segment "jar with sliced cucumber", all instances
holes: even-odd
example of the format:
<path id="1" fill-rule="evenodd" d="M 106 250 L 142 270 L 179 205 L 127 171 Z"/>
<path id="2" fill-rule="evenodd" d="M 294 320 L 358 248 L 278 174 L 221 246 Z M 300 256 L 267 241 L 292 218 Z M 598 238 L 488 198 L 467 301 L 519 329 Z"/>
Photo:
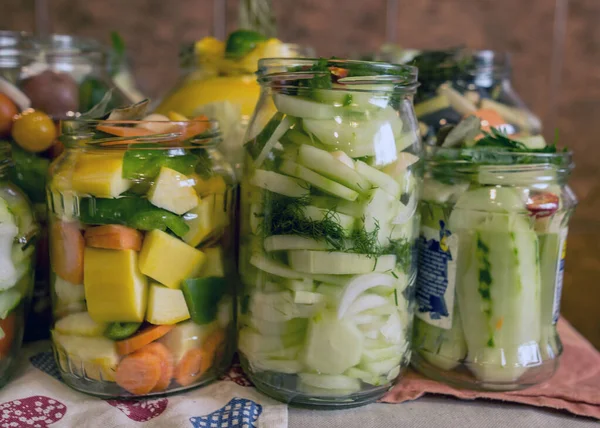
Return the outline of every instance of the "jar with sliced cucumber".
<path id="1" fill-rule="evenodd" d="M 421 147 L 411 101 L 416 87 L 416 68 L 358 61 L 315 59 L 298 60 L 268 59 L 259 61 L 258 79 L 263 92 L 247 133 L 246 158 L 241 198 L 239 270 L 243 286 L 238 298 L 238 346 L 244 370 L 260 390 L 282 401 L 306 405 L 343 407 L 365 404 L 382 396 L 406 367 L 409 361 L 415 269 L 414 251 L 420 218 L 416 209 L 421 179 Z M 276 110 L 267 115 L 272 104 Z"/>
<path id="2" fill-rule="evenodd" d="M 566 182 L 573 167 L 570 151 L 558 151 L 555 144 L 547 144 L 543 139 L 533 144 L 513 139 L 495 129 L 486 133 L 477 117 L 469 116 L 437 141 L 437 146 L 427 148 L 425 177 L 420 207 L 422 221 L 419 242 L 419 264 L 412 363 L 416 369 L 431 377 L 459 387 L 489 390 L 517 390 L 548 380 L 557 369 L 562 347 L 556 328 L 559 312 L 565 258 L 568 223 L 577 202 Z"/>
<path id="3" fill-rule="evenodd" d="M 21 190 L 9 180 L 8 175 L 11 164 L 10 155 L 10 145 L 6 143 L 0 143 L 0 387 L 4 386 L 13 374 L 18 360 L 18 356 L 22 343 L 26 316 L 29 311 L 34 286 L 35 252 L 36 241 L 39 236 L 39 228 L 34 218 L 33 209 L 29 200 Z"/>
<path id="4" fill-rule="evenodd" d="M 63 122 L 61 139 L 67 150 L 52 165 L 47 191 L 49 208 L 53 307 L 55 321 L 52 328 L 54 354 L 63 380 L 76 390 L 102 397 L 138 397 L 177 392 L 208 383 L 218 377 L 229 367 L 235 346 L 234 303 L 233 289 L 235 270 L 232 218 L 235 188 L 232 168 L 224 161 L 217 148 L 220 138 L 217 123 L 204 119 L 169 121 L 144 113 L 144 108 L 138 105 L 129 109 L 113 111 L 109 116 L 122 117 L 126 114 L 130 120 L 76 120 Z"/>

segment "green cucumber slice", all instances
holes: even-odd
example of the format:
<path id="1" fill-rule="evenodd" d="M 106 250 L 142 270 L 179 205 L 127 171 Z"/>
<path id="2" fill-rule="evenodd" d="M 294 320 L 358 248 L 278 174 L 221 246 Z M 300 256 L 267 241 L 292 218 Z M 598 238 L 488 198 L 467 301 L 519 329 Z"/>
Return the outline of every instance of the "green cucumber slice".
<path id="1" fill-rule="evenodd" d="M 265 336 L 247 327 L 240 330 L 238 338 L 238 347 L 241 352 L 249 356 L 257 354 L 275 353 L 279 352 L 283 349 L 290 347 L 294 347 L 300 344 L 304 336 L 301 331 L 285 336 Z"/>
<path id="2" fill-rule="evenodd" d="M 323 312 L 310 320 L 305 343 L 305 352 L 304 361 L 308 368 L 323 374 L 341 374 L 349 368 L 359 364 L 362 352 L 363 335 L 351 321 L 339 320 L 335 313 Z"/>
<path id="3" fill-rule="evenodd" d="M 249 182 L 253 185 L 270 191 L 276 193 L 291 197 L 298 197 L 307 196 L 309 193 L 309 187 L 305 182 L 271 171 L 257 169 Z"/>
<path id="4" fill-rule="evenodd" d="M 327 250 L 331 248 L 327 241 L 294 235 L 274 235 L 267 237 L 264 241 L 264 249 L 269 252 L 273 251 L 296 250 L 302 249 L 307 250 Z"/>
<path id="5" fill-rule="evenodd" d="M 356 161 L 356 171 L 365 178 L 375 187 L 379 187 L 396 199 L 400 199 L 401 189 L 400 184 L 389 175 L 377 169 L 372 167 L 361 161 Z"/>
<path id="6" fill-rule="evenodd" d="M 299 147 L 298 162 L 304 166 L 316 172 L 349 188 L 358 192 L 365 192 L 371 188 L 369 181 L 352 168 L 334 157 L 331 153 L 308 145 L 303 145 Z"/>
<path id="7" fill-rule="evenodd" d="M 366 364 L 374 362 L 392 359 L 396 359 L 398 365 L 399 360 L 400 361 L 406 347 L 398 345 L 393 345 L 385 348 L 373 349 L 364 349 L 363 354 L 360 361 Z"/>
<path id="8" fill-rule="evenodd" d="M 294 279 L 304 279 L 304 277 L 301 273 L 291 269 L 283 263 L 270 259 L 263 254 L 258 254 L 254 253 L 250 260 L 250 264 L 263 271 L 273 275 L 285 278 Z"/>
<path id="9" fill-rule="evenodd" d="M 266 358 L 256 358 L 250 361 L 250 363 L 253 368 L 258 371 L 271 371 L 279 373 L 290 374 L 294 374 L 302 371 L 304 368 L 303 364 L 297 360 L 276 359 Z"/>
<path id="10" fill-rule="evenodd" d="M 278 111 L 282 113 L 301 118 L 322 119 L 330 119 L 336 116 L 336 110 L 333 106 L 305 99 L 300 98 L 296 96 L 292 96 L 281 94 L 273 94 L 273 100 Z"/>
<path id="11" fill-rule="evenodd" d="M 358 379 L 363 382 L 375 386 L 379 386 L 385 384 L 387 379 L 373 374 L 355 367 L 353 367 L 344 372 L 344 375 L 349 377 Z"/>
<path id="12" fill-rule="evenodd" d="M 401 360 L 401 356 L 394 356 L 392 358 L 380 361 L 360 362 L 359 368 L 367 372 L 371 373 L 375 375 L 386 375 L 393 370 L 398 366 Z"/>
<path id="13" fill-rule="evenodd" d="M 276 336 L 285 336 L 294 334 L 307 328 L 307 319 L 297 318 L 282 322 L 270 322 L 254 317 L 250 317 L 248 321 L 249 325 L 261 334 L 263 335 Z"/>
<path id="14" fill-rule="evenodd" d="M 350 216 L 336 212 L 333 210 L 324 209 L 309 205 L 302 208 L 304 214 L 308 219 L 316 222 L 320 222 L 326 219 L 326 218 L 337 224 L 348 234 L 354 230 L 356 223 L 356 219 Z"/>
<path id="15" fill-rule="evenodd" d="M 262 148 L 259 154 L 256 158 L 254 164 L 257 169 L 261 166 L 269 154 L 273 149 L 280 139 L 288 130 L 292 126 L 293 122 L 290 118 L 286 116 L 281 121 L 277 126 Z"/>
<path id="16" fill-rule="evenodd" d="M 298 304 L 305 304 L 312 305 L 320 303 L 324 301 L 325 296 L 319 293 L 308 291 L 293 291 L 294 302 Z"/>
<path id="17" fill-rule="evenodd" d="M 329 252 L 302 250 L 293 250 L 288 252 L 288 258 L 291 268 L 299 272 L 314 274 L 363 274 L 371 272 L 384 272 L 393 270 L 396 263 L 396 255 L 387 255 L 376 257 L 372 257 L 362 254 L 358 254 L 338 252 Z"/>
<path id="18" fill-rule="evenodd" d="M 285 159 L 279 169 L 284 173 L 307 182 L 325 192 L 349 201 L 353 201 L 357 199 L 358 193 L 349 188 L 327 178 L 303 166 Z"/>

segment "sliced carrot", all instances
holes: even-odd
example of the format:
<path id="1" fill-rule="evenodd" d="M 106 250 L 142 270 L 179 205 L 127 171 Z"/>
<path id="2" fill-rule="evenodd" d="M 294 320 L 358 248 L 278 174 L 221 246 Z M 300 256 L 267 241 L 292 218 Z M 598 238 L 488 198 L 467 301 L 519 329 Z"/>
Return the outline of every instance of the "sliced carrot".
<path id="1" fill-rule="evenodd" d="M 202 376 L 213 364 L 220 346 L 224 343 L 226 336 L 224 330 L 218 329 L 211 333 L 202 344 L 200 348 L 191 349 L 185 354 L 175 368 L 175 372 L 174 376 L 176 381 L 182 386 L 186 386 L 191 384 Z"/>
<path id="2" fill-rule="evenodd" d="M 140 352 L 149 352 L 159 357 L 161 361 L 161 375 L 156 385 L 152 390 L 152 392 L 160 392 L 167 389 L 173 377 L 174 370 L 173 357 L 167 347 L 160 343 L 156 342 L 153 342 L 143 347 Z"/>
<path id="3" fill-rule="evenodd" d="M 182 386 L 188 386 L 196 381 L 209 369 L 212 364 L 212 356 L 202 349 L 191 349 L 185 353 L 181 360 L 175 368 L 174 377 L 178 384 Z"/>
<path id="4" fill-rule="evenodd" d="M 83 236 L 76 223 L 53 221 L 50 233 L 50 250 L 51 264 L 54 271 L 61 278 L 73 284 L 81 284 L 83 281 L 83 261 L 85 242 Z"/>
<path id="5" fill-rule="evenodd" d="M 115 374 L 115 380 L 118 385 L 129 392 L 136 395 L 145 395 L 152 391 L 155 387 L 160 379 L 162 370 L 160 357 L 150 352 L 138 351 L 122 359 L 117 368 Z"/>
<path id="6" fill-rule="evenodd" d="M 135 229 L 120 225 L 104 225 L 87 229 L 85 233 L 85 242 L 87 246 L 97 248 L 121 250 L 131 249 L 137 251 L 141 251 L 143 236 L 141 232 Z"/>
<path id="7" fill-rule="evenodd" d="M 221 329 L 217 329 L 210 334 L 205 340 L 201 346 L 203 350 L 204 350 L 209 354 L 213 356 L 216 355 L 218 348 L 224 343 L 226 336 L 225 331 Z"/>
<path id="8" fill-rule="evenodd" d="M 156 133 L 146 128 L 138 127 L 129 127 L 110 125 L 99 125 L 95 128 L 99 131 L 120 137 L 138 137 L 151 135 Z"/>
<path id="9" fill-rule="evenodd" d="M 0 357 L 3 358 L 7 356 L 10 352 L 13 345 L 14 337 L 15 333 L 16 319 L 16 315 L 13 310 L 4 320 L 0 320 L 0 327 L 4 333 L 4 337 L 0 341 Z"/>
<path id="10" fill-rule="evenodd" d="M 504 317 L 502 317 L 498 319 L 495 326 L 496 330 L 500 330 L 502 328 L 504 320 Z"/>
<path id="11" fill-rule="evenodd" d="M 201 134 L 207 131 L 210 127 L 210 123 L 207 117 L 203 115 L 194 118 L 183 125 L 182 124 L 182 129 L 183 135 L 177 139 L 179 141 L 184 141 Z"/>
<path id="12" fill-rule="evenodd" d="M 501 126 L 506 124 L 506 120 L 497 112 L 491 109 L 479 109 L 471 114 L 477 117 L 481 120 L 481 129 L 489 133 L 492 127 L 497 128 Z M 481 138 L 484 134 L 480 134 L 477 139 Z"/>
<path id="13" fill-rule="evenodd" d="M 141 330 L 135 335 L 123 340 L 117 341 L 116 344 L 117 352 L 121 355 L 126 355 L 134 352 L 153 342 L 166 334 L 173 329 L 176 325 L 152 325 Z"/>

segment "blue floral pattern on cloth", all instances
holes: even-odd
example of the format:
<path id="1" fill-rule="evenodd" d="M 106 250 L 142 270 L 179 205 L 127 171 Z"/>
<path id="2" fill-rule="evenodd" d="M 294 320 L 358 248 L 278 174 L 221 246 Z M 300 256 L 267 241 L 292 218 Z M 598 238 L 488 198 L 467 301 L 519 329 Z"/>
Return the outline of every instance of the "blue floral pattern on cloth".
<path id="1" fill-rule="evenodd" d="M 58 366 L 57 366 L 52 351 L 44 351 L 30 357 L 30 361 L 33 366 L 42 371 L 50 375 L 58 380 L 62 382 Z"/>
<path id="2" fill-rule="evenodd" d="M 239 398 L 233 398 L 223 407 L 207 415 L 189 418 L 194 428 L 256 428 L 255 424 L 262 411 L 262 406 L 251 400 Z"/>

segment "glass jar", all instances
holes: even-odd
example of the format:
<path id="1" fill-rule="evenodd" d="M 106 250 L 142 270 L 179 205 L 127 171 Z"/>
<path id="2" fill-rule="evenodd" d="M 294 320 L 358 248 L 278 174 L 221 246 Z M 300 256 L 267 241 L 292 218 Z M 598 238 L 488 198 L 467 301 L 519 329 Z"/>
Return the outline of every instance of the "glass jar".
<path id="1" fill-rule="evenodd" d="M 25 324 L 25 318 L 30 306 L 30 301 L 34 286 L 35 242 L 38 236 L 39 229 L 35 220 L 31 204 L 21 190 L 8 179 L 8 169 L 10 165 L 10 145 L 4 142 L 0 146 L 0 302 L 0 387 L 6 384 L 14 371 L 21 346 Z"/>
<path id="2" fill-rule="evenodd" d="M 181 67 L 183 75 L 173 88 L 157 107 L 156 112 L 164 114 L 174 111 L 189 117 L 193 117 L 202 114 L 219 121 L 223 136 L 222 152 L 233 166 L 239 180 L 244 157 L 243 138 L 249 121 L 260 95 L 260 88 L 256 81 L 257 62 L 262 57 L 293 57 L 310 56 L 314 53 L 311 48 L 283 43 L 276 39 L 263 39 L 252 49 L 241 55 L 232 56 L 226 52 L 226 43 L 211 37 L 207 37 L 191 45 L 186 46 L 182 53 Z M 230 35 L 229 40 L 239 35 L 244 36 L 245 31 L 241 30 Z"/>
<path id="3" fill-rule="evenodd" d="M 413 67 L 356 61 L 315 59 L 264 59 L 259 62 L 258 78 L 263 91 L 247 133 L 247 154 L 242 184 L 239 267 L 243 288 L 239 295 L 238 346 L 243 368 L 258 389 L 282 401 L 315 406 L 352 407 L 370 402 L 382 397 L 409 362 L 414 282 L 416 271 L 414 254 L 419 218 L 416 211 L 420 181 L 421 146 L 412 105 L 417 70 Z"/>
<path id="4" fill-rule="evenodd" d="M 27 195 L 33 203 L 37 217 L 44 227 L 46 215 L 45 194 L 46 174 L 51 161 L 61 153 L 63 146 L 58 139 L 58 120 L 74 116 L 91 108 L 114 86 L 107 74 L 107 64 L 104 50 L 96 41 L 61 35 L 41 37 L 26 33 L 6 32 L 0 35 L 0 137 L 11 141 L 14 166 L 11 172 L 11 178 Z M 51 312 L 48 283 L 49 272 L 47 252 L 47 236 L 45 226 L 39 241 L 36 280 L 32 309 L 25 336 L 26 340 L 36 340 L 48 338 Z M 127 98 L 117 89 L 113 89 L 112 106 L 129 103 Z"/>
<path id="5" fill-rule="evenodd" d="M 566 181 L 573 167 L 570 153 L 512 153 L 492 148 L 486 150 L 443 148 L 428 148 L 425 179 L 420 207 L 422 222 L 419 243 L 419 267 L 412 363 L 417 370 L 435 379 L 460 387 L 489 390 L 512 390 L 524 388 L 548 380 L 557 369 L 562 346 L 556 331 L 563 277 L 568 223 L 577 202 Z"/>
<path id="6" fill-rule="evenodd" d="M 216 149 L 220 138 L 216 122 L 204 121 L 171 122 L 131 121 L 81 121 L 62 121 L 62 140 L 68 149 L 51 165 L 48 190 L 52 292 L 55 320 L 52 331 L 54 353 L 63 381 L 77 390 L 103 397 L 148 396 L 180 391 L 212 381 L 228 368 L 234 351 L 233 292 L 235 269 L 231 229 L 235 187 L 232 169 Z"/>
<path id="7" fill-rule="evenodd" d="M 465 116 L 474 115 L 485 121 L 484 129 L 489 130 L 492 126 L 516 138 L 541 134 L 541 121 L 526 106 L 512 87 L 510 58 L 509 54 L 487 50 L 472 50 L 460 48 L 451 50 L 437 51 L 383 51 L 378 57 L 390 62 L 407 61 L 419 68 L 419 78 L 421 85 L 415 97 L 415 112 L 420 123 L 422 135 L 429 143 L 446 125 L 458 124 Z"/>

